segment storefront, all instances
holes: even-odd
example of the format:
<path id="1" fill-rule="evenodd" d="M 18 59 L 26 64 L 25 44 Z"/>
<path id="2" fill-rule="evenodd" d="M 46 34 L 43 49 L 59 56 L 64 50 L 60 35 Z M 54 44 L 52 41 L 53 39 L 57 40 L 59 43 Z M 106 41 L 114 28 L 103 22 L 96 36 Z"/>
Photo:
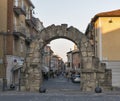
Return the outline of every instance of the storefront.
<path id="1" fill-rule="evenodd" d="M 20 86 L 21 73 L 21 69 L 23 66 L 24 58 L 21 57 L 8 55 L 7 58 L 7 63 L 6 76 L 7 83 L 8 89 L 12 83 L 13 84 L 18 88 L 17 86 Z"/>

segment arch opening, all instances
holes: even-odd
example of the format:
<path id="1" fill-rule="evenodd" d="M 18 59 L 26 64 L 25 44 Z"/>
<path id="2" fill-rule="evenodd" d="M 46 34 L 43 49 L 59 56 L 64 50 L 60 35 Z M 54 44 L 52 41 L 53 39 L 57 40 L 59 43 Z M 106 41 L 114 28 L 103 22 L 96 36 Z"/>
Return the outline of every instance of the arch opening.
<path id="1" fill-rule="evenodd" d="M 42 69 L 43 79 L 44 77 L 43 83 L 42 85 L 46 87 L 48 89 L 62 90 L 65 89 L 69 90 L 71 89 L 75 91 L 77 91 L 79 87 L 80 90 L 80 85 L 79 81 L 74 81 L 76 82 L 75 84 L 71 77 L 73 77 L 73 75 L 77 76 L 77 80 L 81 78 L 79 78 L 80 72 L 81 71 L 77 69 L 81 69 L 80 68 L 79 50 L 78 49 L 74 50 L 74 44 L 76 44 L 67 39 L 63 38 L 58 38 L 53 40 L 52 39 L 49 43 L 51 44 L 47 44 L 43 49 L 44 51 L 42 57 L 43 62 L 42 63 L 43 71 Z M 78 58 L 77 61 L 73 62 L 72 59 L 72 58 L 76 58 L 74 57 Z M 47 73 L 44 67 L 48 68 L 49 71 Z M 70 57 L 70 55 L 72 56 L 73 54 L 74 51 L 74 56 L 72 57 Z M 69 47 L 65 47 L 69 45 L 71 44 L 71 46 Z M 66 57 L 68 56 L 68 58 L 67 59 L 63 59 Z M 53 54 L 51 53 L 54 52 Z M 67 85 L 65 86 L 62 85 Z M 57 86 L 56 84 L 57 82 Z M 69 64 L 71 65 L 68 65 Z"/>

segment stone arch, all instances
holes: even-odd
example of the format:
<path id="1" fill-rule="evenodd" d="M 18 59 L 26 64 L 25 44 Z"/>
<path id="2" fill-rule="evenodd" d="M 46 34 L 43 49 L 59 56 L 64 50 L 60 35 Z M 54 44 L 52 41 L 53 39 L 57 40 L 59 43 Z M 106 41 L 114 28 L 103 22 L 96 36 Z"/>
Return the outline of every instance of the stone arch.
<path id="1" fill-rule="evenodd" d="M 52 25 L 45 28 L 41 31 L 39 35 L 37 35 L 35 40 L 30 44 L 30 49 L 28 53 L 24 64 L 23 73 L 23 77 L 22 82 L 23 80 L 23 86 L 22 86 L 24 90 L 33 91 L 34 91 L 38 90 L 41 85 L 42 79 L 41 72 L 42 62 L 42 51 L 43 47 L 51 41 L 55 39 L 62 38 L 64 38 L 70 40 L 75 43 L 78 47 L 80 52 L 81 62 L 82 66 L 81 67 L 81 80 L 82 78 L 81 86 L 81 90 L 84 91 L 92 91 L 95 89 L 97 80 L 96 78 L 97 78 L 96 66 L 93 62 L 94 58 L 94 52 L 92 47 L 89 41 L 85 35 L 77 29 L 71 26 L 72 27 L 68 27 L 67 24 L 64 24 L 60 25 Z M 101 73 L 105 72 L 104 71 L 100 72 Z"/>
<path id="2" fill-rule="evenodd" d="M 40 38 L 39 40 L 41 41 L 41 39 L 44 43 L 44 45 L 48 43 L 52 40 L 60 38 L 64 38 L 72 41 L 73 42 L 77 45 L 78 45 L 83 35 L 84 34 L 75 28 L 71 26 L 72 27 L 67 28 L 67 24 L 63 24 L 60 26 L 61 25 L 54 26 L 56 25 L 52 25 L 46 28 L 41 31 L 40 35 L 39 39 Z"/>

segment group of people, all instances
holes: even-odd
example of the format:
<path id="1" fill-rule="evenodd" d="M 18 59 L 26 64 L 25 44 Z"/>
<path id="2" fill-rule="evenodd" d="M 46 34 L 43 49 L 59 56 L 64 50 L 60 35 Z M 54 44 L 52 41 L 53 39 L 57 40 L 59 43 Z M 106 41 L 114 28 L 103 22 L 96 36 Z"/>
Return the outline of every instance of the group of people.
<path id="1" fill-rule="evenodd" d="M 55 71 L 55 72 L 51 70 L 50 71 L 45 73 L 46 72 L 42 72 L 43 78 L 43 79 L 48 80 L 48 78 L 54 78 L 59 76 L 60 74 L 61 76 L 61 72 Z"/>
<path id="2" fill-rule="evenodd" d="M 67 78 L 67 79 L 69 82 L 73 74 L 74 76 L 75 72 L 68 71 L 70 72 L 57 71 L 53 72 L 52 70 L 46 73 L 44 72 L 42 73 L 43 75 L 43 79 L 48 80 L 48 78 L 53 78 L 57 77 L 62 76 L 66 78 Z"/>

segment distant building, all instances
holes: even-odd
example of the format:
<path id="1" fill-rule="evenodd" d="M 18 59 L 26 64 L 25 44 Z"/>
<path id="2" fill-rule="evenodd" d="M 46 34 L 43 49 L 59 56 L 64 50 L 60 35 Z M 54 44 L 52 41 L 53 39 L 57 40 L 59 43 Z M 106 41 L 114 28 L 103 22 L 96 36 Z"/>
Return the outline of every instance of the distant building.
<path id="1" fill-rule="evenodd" d="M 115 11 L 104 12 L 97 14 L 93 17 L 87 28 L 86 33 L 85 33 L 94 49 L 95 57 L 98 57 L 101 63 L 105 63 L 107 67 L 108 68 L 112 69 L 112 85 L 120 87 L 120 43 L 119 45 L 120 41 L 120 10 L 113 10 Z"/>
<path id="2" fill-rule="evenodd" d="M 65 70 L 69 71 L 73 71 L 77 73 L 80 73 L 80 54 L 78 53 L 80 53 L 78 48 L 75 46 L 74 45 L 74 50 L 69 50 L 71 51 L 67 52 L 67 69 Z"/>
<path id="3" fill-rule="evenodd" d="M 79 49 L 76 49 L 72 51 L 72 58 L 73 62 L 72 60 L 73 68 L 73 70 L 78 73 L 80 73 L 80 56 L 79 52 L 80 54 Z"/>
<path id="4" fill-rule="evenodd" d="M 72 67 L 73 62 L 72 58 L 73 60 L 72 55 L 72 51 L 71 49 L 68 53 L 67 51 L 67 60 L 66 71 L 73 71 L 73 65 Z"/>
<path id="5" fill-rule="evenodd" d="M 58 64 L 58 71 L 61 72 L 65 72 L 65 64 L 61 57 L 59 57 Z"/>
<path id="6" fill-rule="evenodd" d="M 59 72 L 64 69 L 64 63 L 62 59 L 62 58 L 57 55 L 53 55 L 51 59 L 51 70 L 54 72 L 58 71 Z"/>
<path id="7" fill-rule="evenodd" d="M 53 52 L 50 46 L 49 47 L 48 45 L 44 47 L 43 55 L 43 59 L 42 64 L 44 69 L 47 68 L 50 70 L 51 68 L 51 59 L 53 55 Z"/>

